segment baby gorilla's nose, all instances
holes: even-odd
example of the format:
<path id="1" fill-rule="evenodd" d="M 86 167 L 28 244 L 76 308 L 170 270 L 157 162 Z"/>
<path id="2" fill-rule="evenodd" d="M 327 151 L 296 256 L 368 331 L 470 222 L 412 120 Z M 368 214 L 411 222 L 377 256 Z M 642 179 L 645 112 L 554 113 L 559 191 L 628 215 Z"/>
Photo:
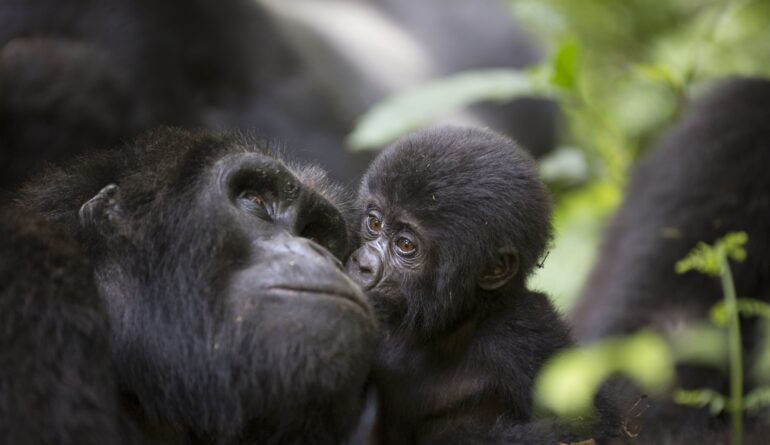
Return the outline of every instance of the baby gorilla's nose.
<path id="1" fill-rule="evenodd" d="M 354 281 L 364 289 L 370 289 L 376 286 L 379 280 L 381 272 L 381 263 L 380 258 L 375 250 L 365 245 L 351 254 L 347 264 L 347 272 Z"/>

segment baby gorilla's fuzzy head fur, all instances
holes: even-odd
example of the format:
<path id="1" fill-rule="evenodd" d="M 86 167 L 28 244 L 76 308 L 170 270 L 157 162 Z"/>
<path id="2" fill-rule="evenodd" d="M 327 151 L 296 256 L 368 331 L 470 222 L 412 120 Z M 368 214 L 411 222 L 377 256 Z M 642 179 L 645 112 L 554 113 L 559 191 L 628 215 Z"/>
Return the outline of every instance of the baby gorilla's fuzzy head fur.
<path id="1" fill-rule="evenodd" d="M 418 132 L 402 139 L 388 148 L 373 162 L 363 180 L 359 196 L 358 209 L 364 212 L 364 240 L 366 240 L 366 216 L 371 209 L 378 208 L 386 225 L 406 224 L 414 226 L 420 249 L 415 261 L 391 278 L 388 286 L 378 285 L 369 291 L 377 306 L 377 293 L 383 289 L 392 294 L 398 288 L 401 295 L 401 320 L 440 329 L 479 302 L 481 292 L 478 279 L 484 268 L 494 261 L 502 248 L 509 248 L 517 254 L 516 275 L 503 286 L 487 293 L 512 295 L 524 288 L 527 278 L 543 253 L 551 235 L 549 194 L 539 175 L 534 160 L 510 139 L 491 131 L 477 128 L 441 127 Z M 385 276 L 390 267 L 383 258 Z"/>

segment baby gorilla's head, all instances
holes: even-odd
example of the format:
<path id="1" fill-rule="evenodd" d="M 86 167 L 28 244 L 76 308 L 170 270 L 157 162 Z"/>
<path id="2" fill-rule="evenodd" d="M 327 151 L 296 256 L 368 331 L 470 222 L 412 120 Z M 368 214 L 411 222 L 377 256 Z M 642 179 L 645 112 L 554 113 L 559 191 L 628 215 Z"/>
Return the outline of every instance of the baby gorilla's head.
<path id="1" fill-rule="evenodd" d="M 491 131 L 474 128 L 443 127 L 418 132 L 402 139 L 387 149 L 373 162 L 365 176 L 358 197 L 358 207 L 361 212 L 361 247 L 351 255 L 347 270 L 366 289 L 386 325 L 405 326 L 428 334 L 441 330 L 458 321 L 462 314 L 470 314 L 489 294 L 514 294 L 523 288 L 527 277 L 543 252 L 551 234 L 549 195 L 538 174 L 536 165 L 530 156 L 509 139 Z"/>

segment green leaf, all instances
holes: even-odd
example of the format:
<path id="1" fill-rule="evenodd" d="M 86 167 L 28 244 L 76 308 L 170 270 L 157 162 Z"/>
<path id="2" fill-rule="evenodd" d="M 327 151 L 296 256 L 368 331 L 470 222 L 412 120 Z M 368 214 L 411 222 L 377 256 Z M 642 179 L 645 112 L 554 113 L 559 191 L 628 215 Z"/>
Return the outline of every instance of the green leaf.
<path id="1" fill-rule="evenodd" d="M 733 232 L 729 233 L 722 239 L 723 247 L 727 255 L 733 260 L 737 262 L 743 262 L 746 258 L 747 255 L 744 247 L 748 240 L 748 235 L 744 232 Z"/>
<path id="2" fill-rule="evenodd" d="M 680 274 L 693 270 L 712 276 L 718 276 L 726 265 L 722 259 L 726 257 L 738 262 L 744 261 L 746 257 L 746 252 L 744 246 L 748 241 L 748 235 L 744 232 L 731 232 L 719 239 L 712 245 L 707 244 L 703 242 L 699 242 L 693 250 L 683 259 L 677 262 L 675 266 L 675 271 Z"/>
<path id="3" fill-rule="evenodd" d="M 363 115 L 348 138 L 348 142 L 354 150 L 374 149 L 386 144 L 405 134 L 428 124 L 438 118 L 471 104 L 483 101 L 506 102 L 519 97 L 548 96 L 547 88 L 530 71 L 507 69 L 491 69 L 487 70 L 468 71 L 433 81 L 392 96 L 379 103 Z"/>
<path id="4" fill-rule="evenodd" d="M 675 402 L 682 405 L 701 408 L 707 406 L 712 415 L 718 414 L 724 410 L 727 404 L 727 398 L 723 395 L 709 389 L 685 390 L 680 389 L 675 391 L 673 397 Z"/>
<path id="5" fill-rule="evenodd" d="M 693 250 L 691 250 L 687 257 L 677 262 L 675 266 L 675 270 L 678 274 L 682 274 L 692 270 L 695 270 L 708 275 L 715 276 L 719 275 L 721 268 L 721 261 L 713 248 L 704 242 L 699 242 Z"/>
<path id="6" fill-rule="evenodd" d="M 758 300 L 746 298 L 739 298 L 736 303 L 738 311 L 741 315 L 748 316 L 762 317 L 770 320 L 770 304 Z M 713 306 L 710 315 L 713 322 L 718 325 L 723 327 L 729 325 L 729 313 L 724 301 L 722 301 Z"/>
<path id="7" fill-rule="evenodd" d="M 761 409 L 770 406 L 770 386 L 762 386 L 756 388 L 746 395 L 744 402 L 744 409 L 752 413 L 755 413 Z"/>
<path id="8" fill-rule="evenodd" d="M 550 79 L 551 84 L 562 88 L 569 91 L 575 91 L 577 86 L 579 55 L 579 48 L 576 42 L 572 41 L 568 41 L 560 46 L 556 52 L 552 62 L 552 71 Z"/>

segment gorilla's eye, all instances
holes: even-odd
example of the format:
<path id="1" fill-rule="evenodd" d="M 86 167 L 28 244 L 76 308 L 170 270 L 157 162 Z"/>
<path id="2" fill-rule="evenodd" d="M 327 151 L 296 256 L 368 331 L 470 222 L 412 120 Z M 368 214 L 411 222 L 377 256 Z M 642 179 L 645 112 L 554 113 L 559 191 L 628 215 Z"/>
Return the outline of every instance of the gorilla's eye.
<path id="1" fill-rule="evenodd" d="M 375 235 L 379 234 L 382 230 L 382 222 L 376 215 L 370 214 L 367 218 L 366 222 L 368 231 L 372 234 Z"/>
<path id="2" fill-rule="evenodd" d="M 248 190 L 248 189 L 239 193 L 237 200 L 242 209 L 259 217 L 265 219 L 269 219 L 270 217 L 268 210 L 265 204 L 265 199 L 258 193 L 253 190 Z"/>
<path id="3" fill-rule="evenodd" d="M 264 199 L 257 193 L 251 190 L 247 190 L 242 192 L 241 191 L 239 198 L 247 201 L 254 205 L 259 206 L 264 206 Z"/>
<path id="4" fill-rule="evenodd" d="M 416 250 L 416 245 L 412 241 L 405 237 L 401 237 L 396 240 L 396 245 L 398 253 L 406 256 L 410 256 L 414 254 Z"/>

